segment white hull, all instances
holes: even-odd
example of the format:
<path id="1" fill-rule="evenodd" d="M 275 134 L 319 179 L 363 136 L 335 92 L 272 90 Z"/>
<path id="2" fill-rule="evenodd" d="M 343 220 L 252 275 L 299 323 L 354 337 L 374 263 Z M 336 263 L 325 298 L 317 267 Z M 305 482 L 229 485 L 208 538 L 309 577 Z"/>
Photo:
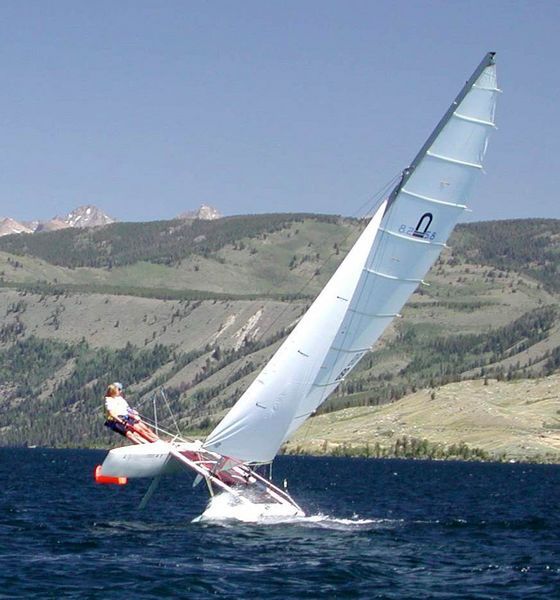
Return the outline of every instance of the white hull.
<path id="1" fill-rule="evenodd" d="M 205 479 L 211 498 L 209 507 L 211 518 L 215 518 L 216 507 L 221 502 L 227 509 L 225 518 L 252 521 L 268 518 L 280 518 L 304 516 L 303 512 L 288 494 L 257 473 L 247 465 L 228 460 L 215 453 L 211 453 L 202 449 L 202 443 L 198 441 L 193 442 L 177 439 L 168 442 L 161 439 L 155 442 L 122 447 L 111 450 L 96 473 L 96 480 L 123 480 L 148 477 L 157 478 L 162 475 L 176 473 L 184 467 L 198 475 L 195 484 Z M 117 481 L 105 481 L 112 484 Z"/>
<path id="2" fill-rule="evenodd" d="M 171 445 L 167 442 L 161 440 L 150 444 L 132 445 L 114 449 L 109 452 L 102 465 L 100 472 L 101 476 L 134 478 L 155 477 L 160 475 L 176 473 L 180 471 L 180 465 L 170 460 L 171 454 Z M 195 444 L 178 444 L 177 447 L 180 451 L 189 449 Z"/>
<path id="3" fill-rule="evenodd" d="M 193 520 L 195 522 L 238 521 L 250 523 L 269 521 L 281 521 L 305 517 L 305 513 L 300 508 L 293 505 L 273 503 L 255 503 L 247 499 L 242 502 L 237 498 L 226 494 L 222 494 L 210 499 L 207 507 L 203 514 Z"/>

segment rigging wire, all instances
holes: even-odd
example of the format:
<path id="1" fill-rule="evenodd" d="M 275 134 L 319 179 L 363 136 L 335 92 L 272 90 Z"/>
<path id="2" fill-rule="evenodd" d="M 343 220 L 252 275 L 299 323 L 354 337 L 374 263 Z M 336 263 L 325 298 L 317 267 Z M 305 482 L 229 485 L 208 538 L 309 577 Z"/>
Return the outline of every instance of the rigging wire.
<path id="1" fill-rule="evenodd" d="M 152 398 L 153 414 L 154 412 L 153 420 L 147 418 L 145 415 L 141 415 L 142 419 L 153 424 L 155 428 L 164 431 L 158 424 L 157 401 L 158 392 L 156 391 L 151 395 L 147 394 L 134 405 L 137 409 L 145 404 L 148 399 Z M 177 421 L 169 403 L 163 388 L 159 388 L 159 393 L 165 402 L 167 409 L 179 436 L 182 435 Z M 166 420 L 164 419 L 159 418 L 164 421 Z"/>
<path id="2" fill-rule="evenodd" d="M 174 414 L 169 404 L 165 393 L 163 388 L 160 388 L 160 393 L 164 400 L 172 419 L 179 436 L 181 435 L 181 432 Z"/>

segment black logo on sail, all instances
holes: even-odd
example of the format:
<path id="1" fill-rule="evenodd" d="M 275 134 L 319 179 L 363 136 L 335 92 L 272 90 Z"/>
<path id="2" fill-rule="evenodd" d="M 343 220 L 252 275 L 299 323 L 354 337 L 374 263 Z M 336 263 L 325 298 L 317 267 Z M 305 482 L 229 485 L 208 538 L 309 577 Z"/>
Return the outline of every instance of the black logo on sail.
<path id="1" fill-rule="evenodd" d="M 431 224 L 434 216 L 430 213 L 424 213 L 420 218 L 418 222 L 412 235 L 416 237 L 423 238 L 425 237 Z"/>

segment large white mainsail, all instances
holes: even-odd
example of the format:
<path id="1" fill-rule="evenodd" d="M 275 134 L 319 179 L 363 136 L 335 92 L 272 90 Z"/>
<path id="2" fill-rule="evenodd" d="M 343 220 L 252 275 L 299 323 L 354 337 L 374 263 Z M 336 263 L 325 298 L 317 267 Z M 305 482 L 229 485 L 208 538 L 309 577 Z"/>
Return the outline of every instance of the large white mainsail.
<path id="1" fill-rule="evenodd" d="M 497 92 L 494 54 L 488 52 L 390 195 L 387 203 L 383 203 L 362 235 L 307 313 L 254 382 L 206 440 L 204 448 L 247 462 L 266 462 L 273 459 L 282 443 L 310 416 L 369 350 L 420 283 L 439 254 L 466 205 L 474 183 L 481 171 L 489 133 L 494 127 L 494 114 Z"/>

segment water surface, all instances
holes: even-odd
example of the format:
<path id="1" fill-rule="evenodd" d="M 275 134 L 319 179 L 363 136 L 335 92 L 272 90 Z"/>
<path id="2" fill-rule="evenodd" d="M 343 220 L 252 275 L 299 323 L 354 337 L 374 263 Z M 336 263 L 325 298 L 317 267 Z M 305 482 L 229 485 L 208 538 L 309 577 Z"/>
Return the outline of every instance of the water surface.
<path id="1" fill-rule="evenodd" d="M 215 523 L 191 523 L 206 507 L 203 485 L 193 491 L 190 475 L 165 479 L 144 512 L 136 509 L 149 483 L 139 479 L 122 488 L 94 485 L 91 473 L 105 453 L 94 451 L 23 449 L 0 449 L 0 598 L 208 598 L 560 598 L 560 467 L 545 465 L 494 464 L 295 457 L 281 457 L 275 464 L 275 480 L 288 479 L 291 492 L 310 516 L 277 524 Z"/>

